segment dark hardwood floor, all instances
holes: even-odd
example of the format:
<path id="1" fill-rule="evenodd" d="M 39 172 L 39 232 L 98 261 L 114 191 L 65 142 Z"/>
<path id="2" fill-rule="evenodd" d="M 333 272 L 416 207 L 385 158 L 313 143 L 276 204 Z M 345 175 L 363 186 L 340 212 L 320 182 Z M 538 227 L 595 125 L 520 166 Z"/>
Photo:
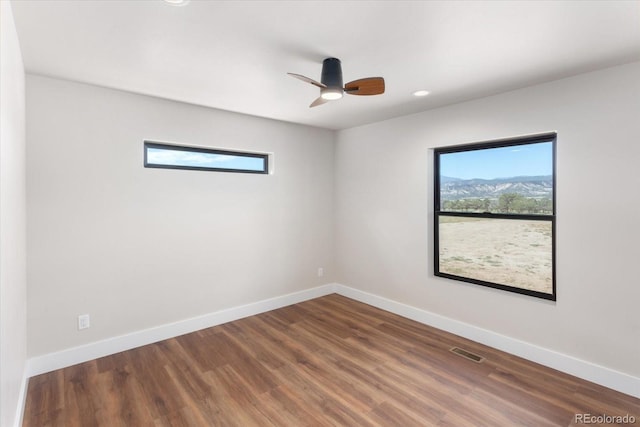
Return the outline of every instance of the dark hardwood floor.
<path id="1" fill-rule="evenodd" d="M 330 295 L 38 376 L 30 379 L 24 421 L 24 427 L 73 426 L 395 426 L 562 426 L 577 425 L 575 414 L 634 416 L 640 426 L 640 400 L 337 295 Z M 485 357 L 485 362 L 477 364 L 449 351 L 454 345 Z"/>

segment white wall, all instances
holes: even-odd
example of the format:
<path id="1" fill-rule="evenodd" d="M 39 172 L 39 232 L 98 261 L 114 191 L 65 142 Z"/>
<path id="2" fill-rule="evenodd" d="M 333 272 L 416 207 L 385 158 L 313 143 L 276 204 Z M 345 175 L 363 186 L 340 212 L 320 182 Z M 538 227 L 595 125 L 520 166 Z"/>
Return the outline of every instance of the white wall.
<path id="1" fill-rule="evenodd" d="M 26 321 L 26 208 L 25 163 L 25 74 L 10 3 L 2 0 L 0 6 L 0 426 L 10 426 L 17 422 L 21 405 L 21 397 L 24 392 L 24 380 L 27 342 Z"/>
<path id="2" fill-rule="evenodd" d="M 640 235 L 640 175 L 637 170 L 640 157 L 640 63 L 633 63 L 490 97 L 338 132 L 336 149 L 336 265 L 338 282 L 374 294 L 640 378 L 640 317 L 637 312 L 640 293 L 637 271 Z M 558 132 L 557 161 L 557 303 L 436 277 L 433 273 L 433 189 L 433 147 L 481 141 L 553 130 Z"/>
<path id="3" fill-rule="evenodd" d="M 33 357 L 321 285 L 333 281 L 333 178 L 334 134 L 330 131 L 268 120 L 60 80 L 27 75 L 28 244 L 29 280 L 28 298 L 29 356 Z M 218 147 L 274 153 L 275 174 L 265 175 L 156 169 L 143 169 L 143 143 L 144 139 L 211 147 Z M 90 313 L 91 329 L 77 331 L 77 315 Z M 324 267 L 325 276 L 317 277 L 317 267 Z"/>

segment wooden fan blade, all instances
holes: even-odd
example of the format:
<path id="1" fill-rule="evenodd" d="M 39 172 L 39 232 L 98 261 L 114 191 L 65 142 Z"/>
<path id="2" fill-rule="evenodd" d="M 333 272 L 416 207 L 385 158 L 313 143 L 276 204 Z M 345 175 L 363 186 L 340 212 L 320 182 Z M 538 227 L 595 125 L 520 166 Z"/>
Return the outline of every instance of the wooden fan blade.
<path id="1" fill-rule="evenodd" d="M 321 97 L 319 97 L 311 103 L 309 107 L 311 108 L 314 107 L 330 102 L 329 101 Z"/>
<path id="2" fill-rule="evenodd" d="M 371 77 L 369 78 L 365 78 L 349 82 L 345 84 L 344 90 L 347 94 L 356 95 L 376 95 L 384 93 L 385 89 L 385 83 L 384 78 L 380 77 Z"/>
<path id="3" fill-rule="evenodd" d="M 307 77 L 299 74 L 291 73 L 286 73 L 289 75 L 293 77 L 321 88 L 325 88 L 328 87 L 324 84 Z"/>

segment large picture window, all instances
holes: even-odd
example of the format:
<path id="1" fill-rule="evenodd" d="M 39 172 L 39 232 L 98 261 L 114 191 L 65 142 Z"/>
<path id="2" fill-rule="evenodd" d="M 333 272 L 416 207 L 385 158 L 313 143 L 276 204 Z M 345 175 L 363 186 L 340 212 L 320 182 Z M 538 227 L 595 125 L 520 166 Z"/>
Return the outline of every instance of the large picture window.
<path id="1" fill-rule="evenodd" d="M 435 191 L 434 209 L 435 275 L 551 300 L 556 300 L 555 263 L 555 172 L 556 133 L 434 149 Z"/>

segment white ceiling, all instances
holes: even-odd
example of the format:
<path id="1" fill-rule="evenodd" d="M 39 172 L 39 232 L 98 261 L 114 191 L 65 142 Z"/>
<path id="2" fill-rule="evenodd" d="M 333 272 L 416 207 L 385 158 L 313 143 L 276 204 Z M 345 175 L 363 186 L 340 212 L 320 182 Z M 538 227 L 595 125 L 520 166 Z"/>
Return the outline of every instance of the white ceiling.
<path id="1" fill-rule="evenodd" d="M 185 6 L 174 7 L 161 0 L 49 1 L 12 0 L 12 6 L 27 72 L 57 77 L 248 114 L 333 129 L 342 129 L 505 91 L 613 65 L 640 60 L 640 1 L 216 1 L 193 0 Z M 292 71 L 319 80 L 322 60 L 330 55 L 342 59 L 344 82 L 364 77 L 383 76 L 386 81 L 386 94 L 370 97 L 346 96 L 341 100 L 311 109 L 307 106 L 318 96 L 318 88 L 285 75 Z M 411 92 L 424 88 L 432 92 L 425 98 L 412 97 Z"/>

